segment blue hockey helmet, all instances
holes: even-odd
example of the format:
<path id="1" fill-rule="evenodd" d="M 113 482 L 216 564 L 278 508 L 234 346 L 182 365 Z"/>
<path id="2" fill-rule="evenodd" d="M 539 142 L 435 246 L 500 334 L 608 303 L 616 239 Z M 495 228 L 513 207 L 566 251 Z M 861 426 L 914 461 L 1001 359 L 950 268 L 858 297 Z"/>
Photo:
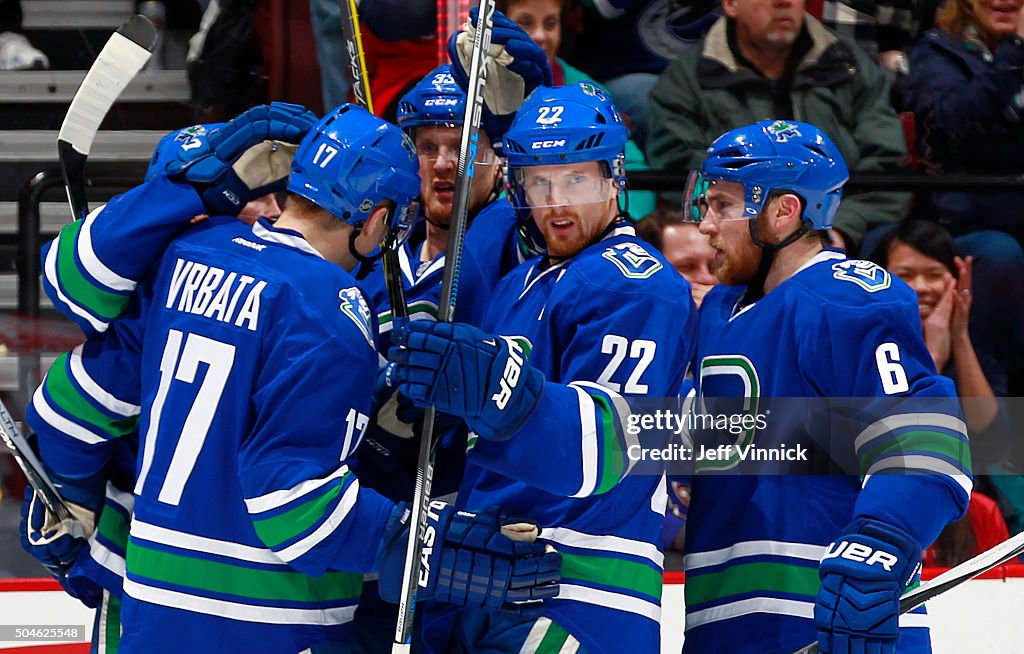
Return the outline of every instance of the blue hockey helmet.
<path id="1" fill-rule="evenodd" d="M 354 104 L 344 104 L 332 110 L 312 128 L 303 140 L 293 160 L 287 190 L 308 200 L 355 227 L 361 225 L 381 200 L 393 200 L 397 206 L 392 215 L 391 230 L 406 233 L 415 219 L 414 200 L 419 193 L 418 164 L 412 144 L 400 129 Z"/>
<path id="2" fill-rule="evenodd" d="M 509 198 L 516 210 L 524 246 L 533 252 L 546 250 L 543 239 L 532 220 L 531 209 L 540 206 L 529 187 L 528 180 L 530 167 L 558 165 L 595 161 L 601 163 L 604 176 L 612 180 L 612 186 L 621 192 L 626 186 L 624 149 L 629 137 L 627 129 L 620 115 L 605 92 L 594 84 L 579 83 L 574 85 L 555 87 L 538 87 L 521 106 L 503 141 L 507 167 L 505 178 Z M 594 188 L 605 193 L 603 198 L 588 192 L 578 193 L 577 203 L 586 203 L 588 194 L 593 202 L 608 200 L 609 186 L 605 184 Z"/>
<path id="3" fill-rule="evenodd" d="M 803 220 L 814 230 L 829 230 L 842 197 L 842 187 L 850 175 L 840 150 L 820 129 L 811 124 L 794 121 L 770 120 L 735 129 L 719 137 L 709 146 L 700 170 L 690 174 L 684 195 L 684 219 L 698 223 L 707 209 L 705 195 L 710 185 L 718 181 L 737 183 L 743 186 L 744 206 L 737 219 L 756 220 L 771 195 L 782 192 L 795 194 L 803 200 Z"/>
<path id="4" fill-rule="evenodd" d="M 603 90 L 590 83 L 579 83 L 574 85 L 558 87 L 539 87 L 529 96 L 520 108 L 511 127 L 504 137 L 504 147 L 509 169 L 532 166 L 597 161 L 606 163 L 608 175 L 621 190 L 625 187 L 624 149 L 629 137 L 627 128 L 610 99 Z"/>
<path id="5" fill-rule="evenodd" d="M 464 123 L 467 95 L 454 79 L 451 66 L 446 64 L 435 69 L 421 80 L 399 100 L 397 114 L 397 124 L 408 133 L 415 127 L 429 125 L 452 126 L 460 126 Z"/>

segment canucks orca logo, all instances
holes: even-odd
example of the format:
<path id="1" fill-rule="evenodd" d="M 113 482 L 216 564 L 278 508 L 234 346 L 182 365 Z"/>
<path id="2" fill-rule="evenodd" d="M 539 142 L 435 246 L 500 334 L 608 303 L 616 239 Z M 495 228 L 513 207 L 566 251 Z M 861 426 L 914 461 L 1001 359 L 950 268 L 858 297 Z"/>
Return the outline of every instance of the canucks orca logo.
<path id="1" fill-rule="evenodd" d="M 889 272 L 872 262 L 857 260 L 843 260 L 832 265 L 834 279 L 853 282 L 868 292 L 877 292 L 889 288 L 891 284 L 891 277 Z"/>
<path id="2" fill-rule="evenodd" d="M 349 287 L 339 291 L 338 296 L 341 301 L 339 307 L 343 313 L 352 320 L 360 331 L 364 336 L 371 347 L 374 347 L 373 342 L 373 338 L 370 327 L 370 321 L 371 313 L 360 291 L 354 287 Z"/>
<path id="3" fill-rule="evenodd" d="M 627 278 L 634 279 L 647 279 L 663 268 L 662 263 L 639 244 L 626 242 L 618 244 L 608 248 L 602 253 L 603 257 L 614 263 Z"/>
<path id="4" fill-rule="evenodd" d="M 801 136 L 801 133 L 795 124 L 784 121 L 778 120 L 767 127 L 767 131 L 779 142 L 786 143 L 789 139 Z"/>

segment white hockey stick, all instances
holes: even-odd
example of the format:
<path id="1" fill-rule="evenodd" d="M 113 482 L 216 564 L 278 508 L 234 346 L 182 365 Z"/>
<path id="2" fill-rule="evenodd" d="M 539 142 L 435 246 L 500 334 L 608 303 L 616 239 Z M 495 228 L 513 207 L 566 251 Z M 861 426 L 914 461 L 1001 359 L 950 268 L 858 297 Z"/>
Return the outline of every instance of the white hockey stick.
<path id="1" fill-rule="evenodd" d="M 489 50 L 495 9 L 494 0 L 480 0 L 478 18 L 469 72 L 469 88 L 461 138 L 456 181 L 438 312 L 438 322 L 453 322 L 465 236 L 467 230 L 470 191 L 473 178 L 483 106 L 483 91 L 486 80 L 485 58 Z M 410 520 L 410 527 L 397 622 L 391 654 L 409 654 L 411 646 L 411 631 L 422 549 L 422 533 L 431 492 L 435 451 L 432 447 L 435 423 L 435 409 L 431 406 L 425 411 Z"/>
<path id="2" fill-rule="evenodd" d="M 27 441 L 18 429 L 14 420 L 4 404 L 0 400 L 0 439 L 12 452 L 16 461 L 48 510 L 60 521 L 72 518 L 72 514 L 61 497 L 58 490 L 49 478 L 36 455 Z"/>
<path id="3" fill-rule="evenodd" d="M 1019 555 L 1024 553 L 1024 531 L 984 552 L 952 568 L 903 595 L 900 600 L 900 614 L 906 613 L 938 595 L 975 577 Z M 814 654 L 818 652 L 818 645 L 816 641 L 798 650 L 793 654 Z"/>
<path id="4" fill-rule="evenodd" d="M 85 196 L 85 180 L 84 167 L 100 125 L 113 104 L 150 58 L 157 42 L 157 33 L 150 21 L 141 15 L 135 15 L 123 23 L 110 37 L 86 75 L 72 101 L 58 134 L 58 154 L 74 221 L 84 219 L 88 212 Z"/>

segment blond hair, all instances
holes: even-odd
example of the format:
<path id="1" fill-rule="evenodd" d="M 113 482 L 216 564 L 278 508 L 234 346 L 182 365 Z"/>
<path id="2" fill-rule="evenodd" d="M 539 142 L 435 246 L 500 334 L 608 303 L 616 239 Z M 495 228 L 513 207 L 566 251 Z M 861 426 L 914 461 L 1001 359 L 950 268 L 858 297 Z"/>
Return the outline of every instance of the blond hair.
<path id="1" fill-rule="evenodd" d="M 974 12 L 972 0 L 946 0 L 936 16 L 935 25 L 955 37 L 964 38 L 969 27 L 973 27 L 980 39 L 992 50 L 998 45 L 998 37 L 989 30 L 985 28 Z"/>

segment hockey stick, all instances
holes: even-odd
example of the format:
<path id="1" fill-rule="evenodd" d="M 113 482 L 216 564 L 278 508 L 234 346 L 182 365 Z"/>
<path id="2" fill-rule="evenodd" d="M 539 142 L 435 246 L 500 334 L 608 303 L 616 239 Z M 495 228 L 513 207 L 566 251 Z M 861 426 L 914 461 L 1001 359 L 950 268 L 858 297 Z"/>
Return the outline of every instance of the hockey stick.
<path id="1" fill-rule="evenodd" d="M 375 113 L 368 84 L 367 69 L 359 26 L 356 0 L 340 0 L 342 19 L 342 28 L 349 60 L 349 67 L 353 80 L 353 93 L 357 103 L 367 109 L 371 113 Z"/>
<path id="2" fill-rule="evenodd" d="M 340 0 L 343 32 L 349 57 L 349 66 L 353 81 L 353 93 L 357 102 L 372 113 L 372 97 L 368 83 L 368 74 L 359 25 L 358 11 L 355 0 Z M 398 258 L 397 249 L 400 245 L 397 239 L 397 234 L 392 234 L 390 229 L 383 246 L 383 263 L 386 285 L 393 318 L 401 318 L 409 316 Z"/>
<path id="3" fill-rule="evenodd" d="M 85 196 L 85 164 L 100 124 L 116 100 L 149 59 L 157 43 L 157 32 L 149 20 L 140 15 L 135 15 L 123 23 L 110 37 L 86 75 L 72 101 L 58 134 L 58 156 L 74 221 L 84 219 L 89 212 Z"/>
<path id="4" fill-rule="evenodd" d="M 438 312 L 438 322 L 453 322 L 468 216 L 470 190 L 473 178 L 483 104 L 483 89 L 486 82 L 485 57 L 490 45 L 495 7 L 494 0 L 480 0 L 478 18 L 469 71 L 469 88 L 460 144 L 456 181 Z M 409 541 L 407 546 L 398 617 L 391 654 L 409 654 L 411 646 L 411 630 L 422 548 L 422 533 L 431 492 L 435 452 L 432 447 L 435 425 L 435 407 L 428 407 L 425 413 L 419 451 L 413 501 L 411 508 Z"/>
<path id="5" fill-rule="evenodd" d="M 1019 555 L 1024 553 L 1024 531 L 935 577 L 931 580 L 904 594 L 900 600 L 900 614 L 906 613 L 935 597 Z M 795 652 L 794 654 L 817 654 L 818 645 L 816 641 Z"/>
<path id="6" fill-rule="evenodd" d="M 58 491 L 48 476 L 28 442 L 21 433 L 11 415 L 4 404 L 0 400 L 0 439 L 11 450 L 16 461 L 31 485 L 37 492 L 47 509 L 61 522 L 73 516 Z"/>

